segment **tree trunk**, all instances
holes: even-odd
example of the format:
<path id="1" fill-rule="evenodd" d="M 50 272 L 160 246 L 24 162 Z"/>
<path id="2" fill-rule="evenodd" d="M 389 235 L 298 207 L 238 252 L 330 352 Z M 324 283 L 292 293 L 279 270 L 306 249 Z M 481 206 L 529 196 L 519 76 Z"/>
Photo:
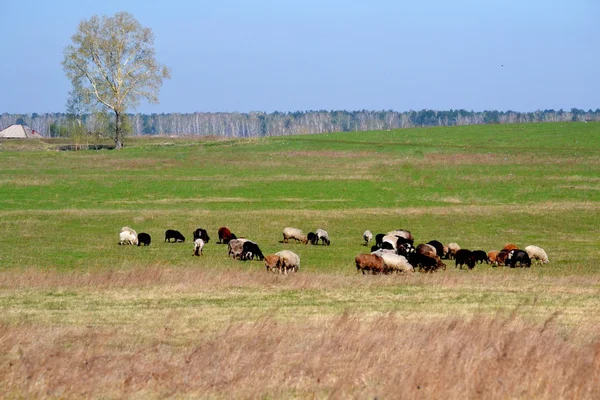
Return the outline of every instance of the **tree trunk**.
<path id="1" fill-rule="evenodd" d="M 115 143 L 115 149 L 121 149 L 123 145 L 122 142 L 121 124 L 120 117 L 120 113 L 117 111 L 115 111 L 115 135 L 114 139 Z"/>

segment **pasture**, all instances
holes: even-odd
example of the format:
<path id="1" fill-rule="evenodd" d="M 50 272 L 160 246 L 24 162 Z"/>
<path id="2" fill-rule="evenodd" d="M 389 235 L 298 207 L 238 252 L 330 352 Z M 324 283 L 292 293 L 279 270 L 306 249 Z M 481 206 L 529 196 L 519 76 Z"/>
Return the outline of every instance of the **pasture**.
<path id="1" fill-rule="evenodd" d="M 10 397 L 193 397 L 230 398 L 314 397 L 577 398 L 599 398 L 600 392 L 592 377 L 600 375 L 600 234 L 600 123 L 554 123 L 433 128 L 243 139 L 129 138 L 121 151 L 58 152 L 56 140 L 0 142 L 0 348 L 0 391 Z M 453 261 L 445 260 L 448 269 L 433 274 L 357 275 L 353 256 L 368 251 L 361 238 L 366 228 L 375 234 L 399 228 L 410 230 L 419 244 L 433 239 L 471 249 L 498 250 L 506 243 L 542 246 L 549 255 L 550 264 L 514 269 L 477 265 L 473 271 L 455 269 Z M 229 260 L 226 246 L 217 244 L 217 229 L 223 226 L 258 243 L 265 255 L 287 248 L 301 255 L 300 273 L 285 276 L 265 272 L 263 262 Z M 281 230 L 288 225 L 309 232 L 321 227 L 330 233 L 331 247 L 281 243 Z M 125 225 L 153 236 L 149 247 L 118 246 L 118 232 Z M 206 228 L 211 238 L 201 257 L 192 257 L 192 230 Z M 177 229 L 187 238 L 185 243 L 164 243 L 164 230 Z"/>

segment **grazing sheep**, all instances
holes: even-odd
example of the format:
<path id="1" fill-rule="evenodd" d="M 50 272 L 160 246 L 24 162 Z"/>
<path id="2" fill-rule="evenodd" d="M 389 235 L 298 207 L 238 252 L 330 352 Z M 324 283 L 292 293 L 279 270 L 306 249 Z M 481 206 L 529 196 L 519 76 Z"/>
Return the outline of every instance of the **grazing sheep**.
<path id="1" fill-rule="evenodd" d="M 194 241 L 199 238 L 200 238 L 205 242 L 203 243 L 208 243 L 210 239 L 206 230 L 202 228 L 197 228 L 193 233 L 193 237 Z"/>
<path id="2" fill-rule="evenodd" d="M 383 252 L 380 256 L 383 260 L 385 268 L 385 272 L 414 272 L 414 268 L 408 261 L 406 257 L 402 256 L 392 253 Z"/>
<path id="3" fill-rule="evenodd" d="M 390 235 L 404 238 L 408 240 L 412 243 L 414 243 L 414 238 L 410 231 L 402 229 L 396 229 L 398 230 L 391 231 L 386 234 Z"/>
<path id="4" fill-rule="evenodd" d="M 137 235 L 130 231 L 121 231 L 119 235 L 120 240 L 119 243 L 121 245 L 138 245 L 138 239 Z"/>
<path id="5" fill-rule="evenodd" d="M 497 259 L 499 252 L 494 250 L 488 252 L 487 255 L 488 260 L 489 260 L 493 267 L 498 266 L 498 262 Z"/>
<path id="6" fill-rule="evenodd" d="M 138 246 L 141 246 L 142 244 L 145 246 L 149 246 L 151 242 L 151 237 L 149 234 L 145 233 L 140 233 L 138 236 Z"/>
<path id="7" fill-rule="evenodd" d="M 428 244 L 419 244 L 416 249 L 416 253 L 418 254 L 422 254 L 426 255 L 430 257 L 436 257 L 437 255 L 437 250 L 432 245 Z"/>
<path id="8" fill-rule="evenodd" d="M 472 251 L 465 249 L 461 249 L 456 252 L 455 257 L 455 267 L 461 266 L 460 267 L 462 270 L 462 266 L 466 264 L 468 268 L 469 269 L 473 269 L 475 266 L 476 260 L 475 262 L 475 257 L 473 255 Z"/>
<path id="9" fill-rule="evenodd" d="M 228 244 L 228 253 L 229 257 L 242 259 L 243 249 L 243 244 L 248 241 L 250 240 L 246 239 L 231 239 Z"/>
<path id="10" fill-rule="evenodd" d="M 200 238 L 196 238 L 194 242 L 194 246 L 193 255 L 195 256 L 199 256 L 203 254 L 202 252 L 204 245 L 204 240 Z"/>
<path id="11" fill-rule="evenodd" d="M 503 250 L 511 251 L 513 250 L 517 250 L 519 249 L 517 245 L 511 243 L 507 243 L 503 248 Z"/>
<path id="12" fill-rule="evenodd" d="M 279 260 L 279 256 L 275 254 L 271 254 L 273 255 L 266 255 L 264 259 L 265 265 L 267 272 L 272 271 L 279 268 L 278 266 Z"/>
<path id="13" fill-rule="evenodd" d="M 460 246 L 456 243 L 449 243 L 448 246 L 448 259 L 454 259 L 455 257 L 456 251 L 457 253 L 460 249 Z"/>
<path id="14" fill-rule="evenodd" d="M 137 236 L 137 232 L 133 229 L 126 226 L 124 227 L 122 227 L 120 232 L 130 232 Z"/>
<path id="15" fill-rule="evenodd" d="M 376 247 L 381 248 L 383 240 L 383 239 L 386 235 L 382 233 L 378 233 L 380 234 L 375 235 L 375 246 L 378 246 Z"/>
<path id="16" fill-rule="evenodd" d="M 236 235 L 231 232 L 227 227 L 220 227 L 218 231 L 219 242 L 218 243 L 228 244 L 230 240 L 235 239 L 237 239 Z"/>
<path id="17" fill-rule="evenodd" d="M 283 250 L 273 255 L 269 255 L 265 257 L 265 264 L 267 271 L 273 271 L 277 269 L 279 273 L 287 274 L 288 270 L 293 272 L 297 272 L 300 266 L 300 257 L 295 253 L 289 250 Z"/>
<path id="18" fill-rule="evenodd" d="M 355 257 L 355 261 L 357 272 L 361 270 L 364 275 L 366 270 L 366 272 L 371 272 L 374 274 L 381 272 L 384 272 L 384 262 L 381 256 L 376 254 L 360 254 Z"/>
<path id="19" fill-rule="evenodd" d="M 179 231 L 170 229 L 165 231 L 165 242 L 171 242 L 171 239 L 174 239 L 174 243 L 179 242 L 185 242 L 185 238 Z"/>
<path id="20" fill-rule="evenodd" d="M 366 230 L 363 234 L 363 239 L 365 242 L 364 246 L 368 246 L 370 241 L 373 239 L 373 235 L 370 230 Z"/>
<path id="21" fill-rule="evenodd" d="M 391 246 L 393 250 L 397 250 L 397 243 L 399 238 L 397 236 L 387 234 L 389 235 L 385 235 L 382 239 L 381 245 L 382 249 L 385 243 L 389 243 Z"/>
<path id="22" fill-rule="evenodd" d="M 507 263 L 510 251 L 506 250 L 502 250 L 497 254 L 496 259 L 496 265 L 500 266 L 501 265 L 508 265 Z"/>
<path id="23" fill-rule="evenodd" d="M 307 238 L 300 229 L 289 227 L 287 227 L 283 229 L 283 243 L 288 243 L 289 239 L 293 239 L 297 242 L 299 241 L 303 243 L 303 244 L 307 244 L 308 243 L 308 239 Z"/>
<path id="24" fill-rule="evenodd" d="M 448 246 L 443 246 L 443 251 L 441 257 L 442 258 L 449 259 L 449 250 Z"/>
<path id="25" fill-rule="evenodd" d="M 475 259 L 476 263 L 481 263 L 485 262 L 487 264 L 490 262 L 488 256 L 486 252 L 482 250 L 474 250 L 472 253 Z"/>
<path id="26" fill-rule="evenodd" d="M 318 238 L 317 234 L 314 233 L 314 232 L 310 232 L 307 234 L 307 238 L 308 242 L 312 244 L 312 245 L 316 245 L 317 244 L 319 239 Z"/>
<path id="27" fill-rule="evenodd" d="M 512 268 L 516 267 L 517 263 L 522 267 L 531 267 L 531 260 L 529 256 L 525 251 L 517 249 L 518 250 L 511 250 L 508 257 L 506 264 Z"/>
<path id="28" fill-rule="evenodd" d="M 247 241 L 243 243 L 242 248 L 241 260 L 253 260 L 255 256 L 258 260 L 264 260 L 264 256 L 262 252 L 257 244 L 251 241 Z"/>
<path id="29" fill-rule="evenodd" d="M 432 240 L 428 242 L 427 243 L 427 244 L 435 248 L 437 256 L 442 257 L 444 253 L 443 244 L 440 242 L 436 240 Z"/>
<path id="30" fill-rule="evenodd" d="M 548 263 L 549 261 L 548 257 L 545 251 L 540 247 L 534 245 L 530 245 L 530 246 L 525 247 L 525 252 L 527 253 L 531 260 L 537 260 L 544 264 Z"/>
<path id="31" fill-rule="evenodd" d="M 420 271 L 430 272 L 434 272 L 438 269 L 441 268 L 445 270 L 445 265 L 438 256 L 433 257 L 429 255 L 422 253 L 418 253 L 416 252 L 410 255 L 409 262 Z"/>
<path id="32" fill-rule="evenodd" d="M 317 229 L 315 233 L 316 233 L 317 237 L 317 244 L 319 239 L 320 240 L 321 240 L 323 245 L 325 245 L 329 246 L 330 244 L 330 240 L 328 234 L 328 232 L 322 229 Z"/>

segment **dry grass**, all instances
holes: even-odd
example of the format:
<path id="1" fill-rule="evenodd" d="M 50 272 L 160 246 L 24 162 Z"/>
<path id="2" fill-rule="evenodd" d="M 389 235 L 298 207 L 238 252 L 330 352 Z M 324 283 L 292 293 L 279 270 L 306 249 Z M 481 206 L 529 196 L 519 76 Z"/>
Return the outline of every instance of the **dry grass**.
<path id="1" fill-rule="evenodd" d="M 446 318 L 440 321 L 408 322 L 391 313 L 373 317 L 347 313 L 339 316 L 283 323 L 268 314 L 252 322 L 232 322 L 216 333 L 197 332 L 196 336 L 182 346 L 170 344 L 178 334 L 167 322 L 155 332 L 154 340 L 149 343 L 136 343 L 117 329 L 89 327 L 63 328 L 0 325 L 0 388 L 6 396 L 78 398 L 83 397 L 119 398 L 124 397 L 188 397 L 247 398 L 283 397 L 311 398 L 318 397 L 349 398 L 412 398 L 416 397 L 460 399 L 469 398 L 599 398 L 600 390 L 593 378 L 600 373 L 600 338 L 577 346 L 558 330 L 551 316 L 542 324 L 528 324 L 515 317 L 498 317 Z"/>

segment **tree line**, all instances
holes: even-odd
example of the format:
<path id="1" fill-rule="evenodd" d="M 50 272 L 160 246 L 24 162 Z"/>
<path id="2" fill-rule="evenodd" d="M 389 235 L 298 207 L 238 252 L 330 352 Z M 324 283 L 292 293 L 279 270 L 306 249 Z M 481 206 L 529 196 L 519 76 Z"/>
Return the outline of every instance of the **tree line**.
<path id="1" fill-rule="evenodd" d="M 381 130 L 418 127 L 539 122 L 600 121 L 600 109 L 586 111 L 574 108 L 568 111 L 548 109 L 531 112 L 501 111 L 478 111 L 456 110 L 443 111 L 427 110 L 402 112 L 392 111 L 308 111 L 286 112 L 212 113 L 124 114 L 123 129 L 128 135 L 202 136 L 254 137 L 356 131 Z M 105 113 L 86 114 L 78 116 L 66 113 L 24 114 L 14 114 L 2 113 L 0 117 L 0 130 L 14 124 L 25 124 L 46 137 L 69 137 L 77 134 L 97 137 L 109 134 L 114 127 L 109 115 Z"/>

